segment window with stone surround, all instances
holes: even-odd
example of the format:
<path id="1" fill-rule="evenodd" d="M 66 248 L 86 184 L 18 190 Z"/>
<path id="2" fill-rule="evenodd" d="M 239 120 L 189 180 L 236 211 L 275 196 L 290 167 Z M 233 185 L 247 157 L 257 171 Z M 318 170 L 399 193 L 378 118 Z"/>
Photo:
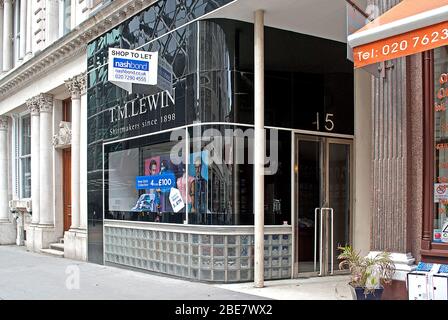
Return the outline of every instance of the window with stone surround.
<path id="1" fill-rule="evenodd" d="M 20 22 L 21 17 L 20 14 L 21 0 L 18 0 L 14 2 L 13 25 L 13 49 L 14 65 L 18 65 L 20 60 L 23 58 L 20 54 L 21 49 L 20 46 L 20 36 L 21 38 L 20 29 Z"/>
<path id="2" fill-rule="evenodd" d="M 19 178 L 19 198 L 31 198 L 31 118 L 30 114 L 26 114 L 21 116 L 19 120 L 19 139 L 18 156 Z"/>
<path id="3" fill-rule="evenodd" d="M 60 34 L 61 37 L 70 32 L 71 28 L 71 0 L 60 0 L 60 8 L 59 6 L 60 14 L 60 26 L 59 30 Z"/>

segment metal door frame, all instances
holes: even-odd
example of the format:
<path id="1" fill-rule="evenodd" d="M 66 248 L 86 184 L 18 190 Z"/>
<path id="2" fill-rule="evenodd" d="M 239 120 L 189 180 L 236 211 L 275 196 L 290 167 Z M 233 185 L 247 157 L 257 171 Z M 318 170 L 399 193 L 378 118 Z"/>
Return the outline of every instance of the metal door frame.
<path id="1" fill-rule="evenodd" d="M 306 141 L 319 142 L 320 156 L 319 160 L 321 172 L 320 176 L 321 192 L 320 198 L 323 206 L 319 209 L 329 212 L 331 208 L 327 208 L 329 200 L 329 156 L 330 144 L 341 144 L 349 146 L 349 172 L 350 176 L 349 205 L 349 240 L 351 244 L 353 240 L 353 196 L 354 168 L 353 139 L 347 139 L 328 136 L 315 136 L 292 133 L 292 150 L 293 154 L 291 158 L 293 163 L 292 167 L 293 183 L 292 193 L 293 193 L 292 201 L 293 241 L 293 258 L 292 256 L 293 267 L 292 278 L 303 277 L 326 276 L 329 274 L 321 274 L 321 270 L 298 273 L 299 264 L 296 260 L 299 253 L 298 232 L 299 196 L 299 176 L 298 171 L 299 141 Z M 337 274 L 346 273 L 346 271 L 339 271 L 336 264 L 334 266 L 332 275 Z M 319 265 L 329 264 L 328 259 L 330 255 L 327 253 L 325 261 L 319 261 Z M 315 238 L 314 248 L 317 244 Z M 315 221 L 315 229 L 318 227 Z M 315 212 L 315 219 L 316 221 L 316 210 Z"/>

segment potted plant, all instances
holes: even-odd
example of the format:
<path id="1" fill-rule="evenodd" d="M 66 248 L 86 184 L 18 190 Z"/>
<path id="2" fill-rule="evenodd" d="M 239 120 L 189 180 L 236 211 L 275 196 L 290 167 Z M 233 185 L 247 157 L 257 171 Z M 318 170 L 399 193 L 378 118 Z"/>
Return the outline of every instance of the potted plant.
<path id="1" fill-rule="evenodd" d="M 350 285 L 354 296 L 358 300 L 380 300 L 384 289 L 383 285 L 391 282 L 395 270 L 395 266 L 390 257 L 390 253 L 386 252 L 382 252 L 373 257 L 362 257 L 359 252 L 355 252 L 351 246 L 346 245 L 345 247 L 341 247 L 337 248 L 342 251 L 338 257 L 339 261 L 340 259 L 339 269 L 350 269 L 351 277 Z"/>

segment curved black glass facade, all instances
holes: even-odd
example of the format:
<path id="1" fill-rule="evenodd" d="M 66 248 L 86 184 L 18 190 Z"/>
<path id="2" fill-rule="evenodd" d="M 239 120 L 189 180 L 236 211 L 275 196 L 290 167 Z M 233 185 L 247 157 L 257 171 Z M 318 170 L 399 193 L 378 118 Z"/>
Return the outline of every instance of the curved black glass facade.
<path id="1" fill-rule="evenodd" d="M 171 32 L 167 32 L 195 18 L 178 8 L 171 10 L 167 1 L 159 1 L 155 8 L 148 9 L 92 42 L 88 47 L 88 176 L 89 261 L 99 262 L 101 255 L 103 210 L 106 219 L 176 223 L 186 223 L 185 211 L 175 214 L 169 210 L 142 210 L 145 197 L 149 199 L 154 192 L 129 190 L 133 183 L 132 176 L 145 176 L 151 171 L 152 160 L 156 159 L 159 173 L 171 143 L 168 130 L 200 123 L 203 129 L 214 128 L 219 131 L 229 128 L 245 130 L 253 125 L 253 25 L 239 21 L 220 19 L 195 21 Z M 291 132 L 280 128 L 297 129 L 345 134 L 353 134 L 353 65 L 346 59 L 346 44 L 272 28 L 266 28 L 265 120 L 266 126 L 276 127 L 280 138 L 278 172 L 274 175 L 266 177 L 266 224 L 278 224 L 291 223 Z M 231 225 L 253 225 L 252 196 L 252 165 L 208 167 L 206 182 L 191 184 L 197 193 L 183 194 L 187 205 L 191 202 L 189 224 Z M 109 47 L 155 51 L 173 67 L 174 76 L 173 91 L 151 95 L 131 94 L 107 81 L 107 53 Z M 183 174 L 191 169 L 185 165 L 175 166 L 166 161 L 180 190 Z M 158 189 L 157 208 L 165 208 L 167 195 Z M 211 3 L 227 1 L 209 1 L 209 6 L 201 6 L 202 14 L 217 7 Z M 144 200 L 140 202 L 129 200 L 126 205 L 130 210 L 122 210 L 125 197 Z M 121 199 L 109 197 L 111 193 L 127 195 Z M 135 215 L 131 210 L 138 207 L 140 211 Z M 163 18 L 155 18 L 164 10 Z M 125 171 L 134 165 L 136 170 Z M 123 178 L 129 182 L 120 184 Z M 323 57 L 320 52 L 328 53 Z M 103 192 L 103 174 L 105 178 Z"/>

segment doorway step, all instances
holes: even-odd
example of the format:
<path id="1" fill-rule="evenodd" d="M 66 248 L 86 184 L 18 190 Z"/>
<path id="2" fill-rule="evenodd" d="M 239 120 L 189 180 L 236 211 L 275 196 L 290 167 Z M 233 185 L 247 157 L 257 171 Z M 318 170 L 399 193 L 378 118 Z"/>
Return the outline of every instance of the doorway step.
<path id="1" fill-rule="evenodd" d="M 57 257 L 64 257 L 64 240 L 65 239 L 61 238 L 58 243 L 54 243 L 50 244 L 50 248 L 48 249 L 41 249 L 40 251 L 45 254 L 51 255 Z"/>

